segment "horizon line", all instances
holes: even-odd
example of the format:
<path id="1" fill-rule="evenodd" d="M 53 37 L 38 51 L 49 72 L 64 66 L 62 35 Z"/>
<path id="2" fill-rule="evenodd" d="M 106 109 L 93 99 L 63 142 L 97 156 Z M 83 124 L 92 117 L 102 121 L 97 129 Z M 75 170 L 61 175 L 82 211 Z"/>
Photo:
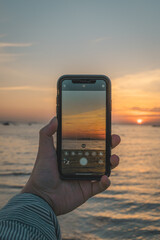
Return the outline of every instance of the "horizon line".
<path id="1" fill-rule="evenodd" d="M 46 124 L 44 123 L 49 122 L 49 120 L 26 120 L 28 121 L 22 120 L 0 120 L 0 124 L 2 124 L 2 125 L 6 123 L 13 124 Z M 160 123 L 160 122 L 150 122 L 150 123 L 148 122 L 139 124 L 135 122 L 136 123 L 130 122 L 112 122 L 111 125 L 142 125 L 140 126 L 145 125 L 143 126 L 150 125 L 158 125 L 159 127 Z"/>

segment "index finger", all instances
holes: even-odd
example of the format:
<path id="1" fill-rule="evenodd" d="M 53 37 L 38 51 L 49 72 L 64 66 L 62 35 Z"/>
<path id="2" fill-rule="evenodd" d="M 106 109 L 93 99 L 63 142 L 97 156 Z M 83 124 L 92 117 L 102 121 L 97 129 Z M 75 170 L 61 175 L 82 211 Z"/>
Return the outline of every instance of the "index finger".
<path id="1" fill-rule="evenodd" d="M 113 134 L 112 137 L 112 148 L 114 148 L 120 143 L 121 139 L 119 135 Z"/>

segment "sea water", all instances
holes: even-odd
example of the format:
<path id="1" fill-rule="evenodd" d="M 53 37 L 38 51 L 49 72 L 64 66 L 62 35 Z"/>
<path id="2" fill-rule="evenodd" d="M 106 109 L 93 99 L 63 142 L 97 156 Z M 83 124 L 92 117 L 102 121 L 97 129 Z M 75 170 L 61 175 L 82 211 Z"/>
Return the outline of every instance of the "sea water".
<path id="1" fill-rule="evenodd" d="M 112 183 L 109 189 L 104 192 L 93 197 L 80 207 L 72 212 L 58 217 L 61 229 L 63 239 L 84 239 L 89 240 L 116 239 L 160 239 L 160 128 L 156 127 L 139 125 L 112 125 L 112 132 L 120 135 L 122 140 L 121 144 L 111 152 L 120 156 L 120 164 L 112 173 L 110 178 Z M 11 197 L 19 192 L 28 179 L 34 164 L 38 148 L 39 129 L 44 125 L 40 124 L 12 124 L 5 126 L 1 124 L 0 127 L 0 207 L 4 206 Z"/>

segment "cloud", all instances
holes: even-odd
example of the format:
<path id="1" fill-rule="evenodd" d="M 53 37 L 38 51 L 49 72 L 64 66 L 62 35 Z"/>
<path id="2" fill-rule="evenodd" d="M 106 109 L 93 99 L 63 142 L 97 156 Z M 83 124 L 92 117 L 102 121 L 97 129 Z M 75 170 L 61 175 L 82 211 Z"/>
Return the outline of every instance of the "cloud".
<path id="1" fill-rule="evenodd" d="M 10 53 L 0 53 L 0 62 L 2 63 L 6 62 L 10 62 L 16 60 L 16 58 L 22 56 L 27 55 L 25 54 L 24 54 L 20 53 L 22 54 Z"/>
<path id="2" fill-rule="evenodd" d="M 147 92 L 156 92 L 160 91 L 160 69 L 157 69 L 153 70 L 132 74 L 126 75 L 119 78 L 113 79 L 113 85 L 115 89 L 115 90 L 122 91 L 128 90 L 134 92 L 134 91 L 146 93 Z"/>
<path id="3" fill-rule="evenodd" d="M 110 37 L 99 37 L 101 38 L 97 38 L 92 41 L 95 43 L 99 43 L 104 41 L 110 39 Z"/>
<path id="4" fill-rule="evenodd" d="M 0 34 L 0 38 L 2 38 L 6 36 L 6 34 Z"/>
<path id="5" fill-rule="evenodd" d="M 156 112 L 160 113 L 160 107 L 148 108 L 136 107 L 132 107 L 131 110 L 139 111 L 144 112 Z"/>
<path id="6" fill-rule="evenodd" d="M 147 92 L 156 92 L 154 93 L 158 92 L 159 94 L 160 90 L 160 75 L 157 80 L 154 80 L 144 86 L 144 90 Z"/>
<path id="7" fill-rule="evenodd" d="M 16 57 L 27 55 L 25 54 L 9 53 L 4 50 L 7 48 L 23 48 L 30 47 L 34 44 L 32 43 L 18 43 L 0 42 L 0 62 L 3 63 L 14 61 L 18 58 Z M 5 34 L 1 34 L 0 37 L 0 38 L 5 36 Z"/>
<path id="8" fill-rule="evenodd" d="M 11 47 L 30 47 L 34 44 L 30 43 L 12 43 L 4 42 L 0 42 L 0 48 Z"/>
<path id="9" fill-rule="evenodd" d="M 36 91 L 52 91 L 55 89 L 53 88 L 47 88 L 32 86 L 13 86 L 11 87 L 0 87 L 0 91 L 16 91 L 21 90 L 19 91 L 23 90 Z"/>
<path id="10" fill-rule="evenodd" d="M 160 95 L 158 89 L 159 89 L 160 73 L 160 69 L 154 69 L 156 70 L 145 71 L 137 73 L 131 74 L 126 75 L 112 80 L 112 91 L 113 113 L 116 114 L 116 119 L 120 119 L 120 114 L 124 120 L 128 117 L 128 121 L 135 121 L 135 118 L 140 117 L 146 118 L 145 121 L 147 121 L 148 117 L 150 122 L 153 117 L 155 121 L 159 121 L 160 109 Z"/>
<path id="11" fill-rule="evenodd" d="M 54 81 L 50 79 L 53 79 L 53 75 L 51 75 L 45 72 L 46 73 L 44 73 L 42 68 L 42 71 L 36 70 L 33 68 L 28 68 L 25 66 L 18 65 L 18 67 L 9 65 L 10 66 L 0 64 L 0 88 L 5 87 L 7 88 L 8 87 L 25 86 L 26 87 L 27 85 L 27 88 L 35 86 L 39 88 L 44 87 L 45 89 L 51 86 L 51 87 L 55 87 Z M 6 89 L 5 89 L 3 90 L 8 90 Z"/>

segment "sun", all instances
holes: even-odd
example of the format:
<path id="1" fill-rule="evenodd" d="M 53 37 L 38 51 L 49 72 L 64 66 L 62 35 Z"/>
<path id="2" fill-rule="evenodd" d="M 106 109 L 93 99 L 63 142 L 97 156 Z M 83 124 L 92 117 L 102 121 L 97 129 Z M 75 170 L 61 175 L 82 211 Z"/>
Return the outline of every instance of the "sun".
<path id="1" fill-rule="evenodd" d="M 142 124 L 143 120 L 141 119 L 137 119 L 137 122 L 138 124 Z"/>

